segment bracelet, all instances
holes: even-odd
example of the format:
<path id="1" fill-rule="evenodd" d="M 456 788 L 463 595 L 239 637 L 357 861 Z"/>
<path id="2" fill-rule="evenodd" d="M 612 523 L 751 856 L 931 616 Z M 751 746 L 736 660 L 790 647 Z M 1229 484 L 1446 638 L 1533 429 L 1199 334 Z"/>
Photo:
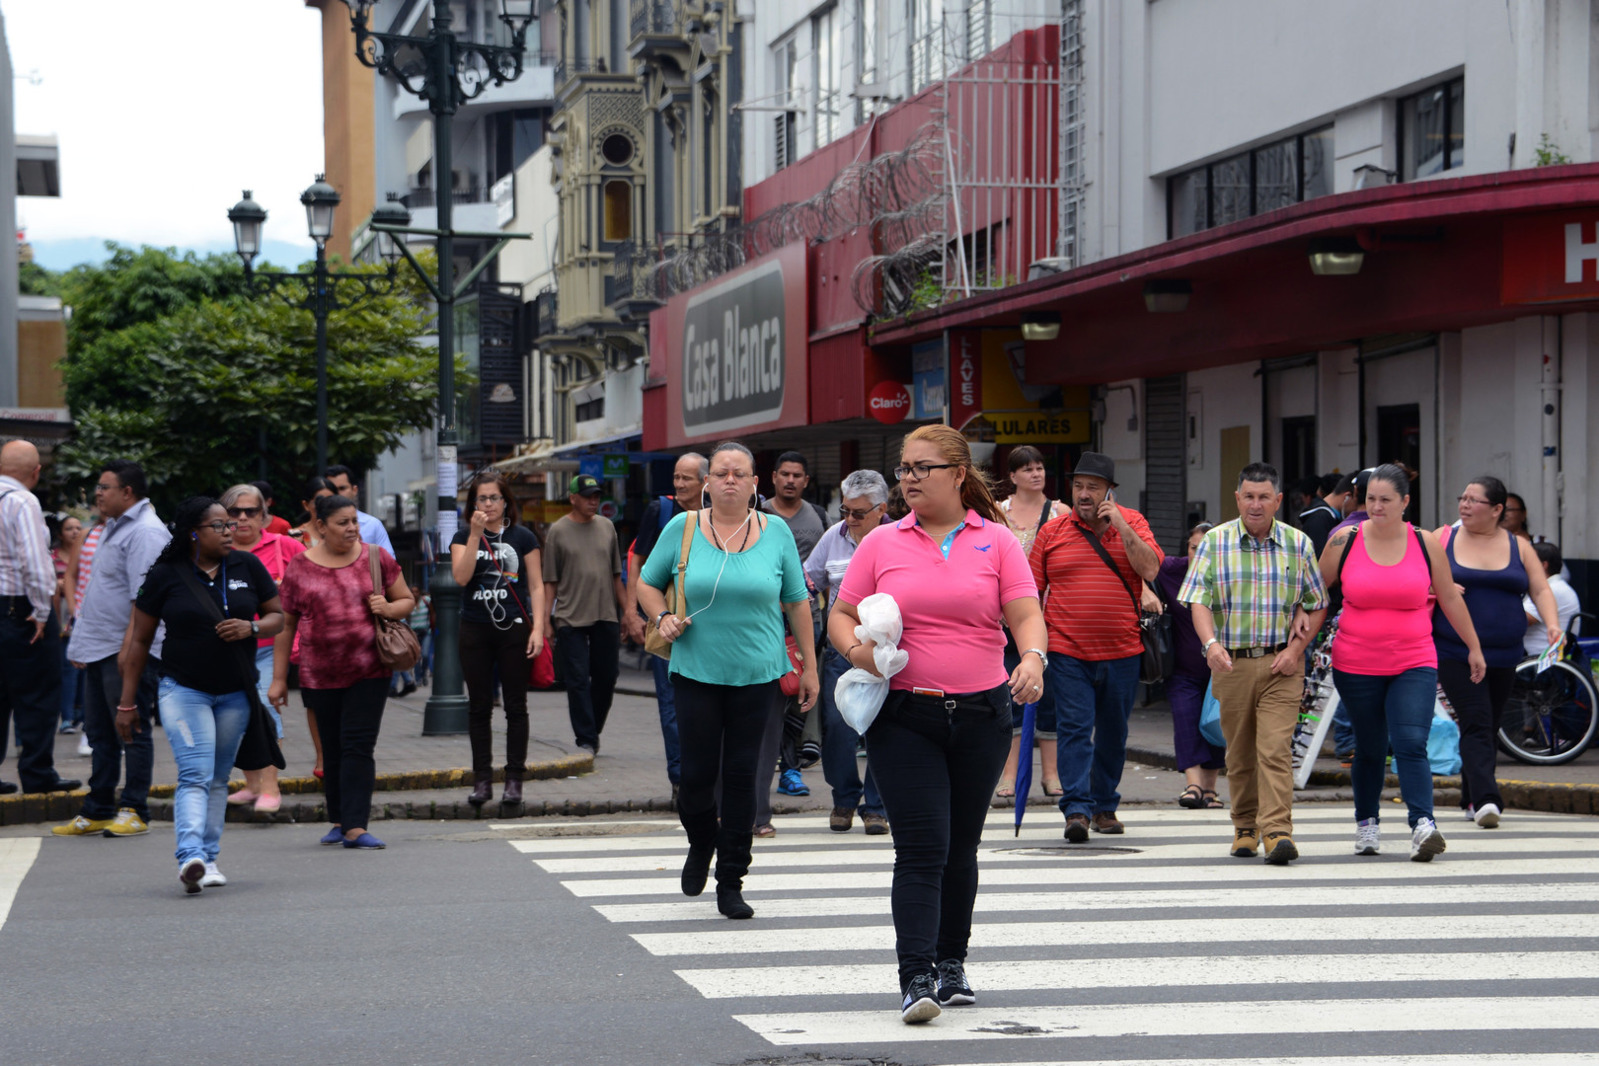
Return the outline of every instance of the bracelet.
<path id="1" fill-rule="evenodd" d="M 116 707 L 117 712 L 128 711 L 137 711 L 138 709 L 137 705 L 124 706 L 120 705 Z"/>

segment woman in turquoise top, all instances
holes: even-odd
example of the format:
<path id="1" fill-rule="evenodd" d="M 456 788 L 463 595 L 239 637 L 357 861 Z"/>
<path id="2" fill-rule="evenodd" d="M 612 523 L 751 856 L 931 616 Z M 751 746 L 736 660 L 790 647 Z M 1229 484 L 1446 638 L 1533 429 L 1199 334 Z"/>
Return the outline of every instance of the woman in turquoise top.
<path id="1" fill-rule="evenodd" d="M 790 669 L 781 614 L 786 611 L 803 660 L 799 694 L 803 709 L 809 711 L 820 693 L 809 598 L 798 550 L 786 522 L 771 522 L 755 508 L 755 458 L 744 445 L 726 441 L 711 453 L 703 507 L 671 519 L 641 570 L 638 602 L 672 646 L 670 663 L 681 748 L 681 778 L 676 805 L 690 844 L 680 880 L 684 894 L 695 897 L 703 890 L 715 855 L 718 910 L 728 918 L 750 918 L 754 912 L 740 894 L 750 861 L 758 752 L 765 724 L 779 695 L 779 681 Z M 666 609 L 664 593 L 675 581 L 687 521 L 696 521 L 684 575 L 683 598 L 675 614 Z M 715 792 L 719 773 L 722 782 L 720 827 Z"/>

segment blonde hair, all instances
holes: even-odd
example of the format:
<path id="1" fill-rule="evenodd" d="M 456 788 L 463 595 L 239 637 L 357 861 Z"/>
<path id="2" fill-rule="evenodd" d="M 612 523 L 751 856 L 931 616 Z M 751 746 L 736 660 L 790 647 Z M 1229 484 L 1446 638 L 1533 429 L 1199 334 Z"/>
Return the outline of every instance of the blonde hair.
<path id="1" fill-rule="evenodd" d="M 965 475 L 961 488 L 961 498 L 963 506 L 989 521 L 1004 523 L 1005 517 L 995 498 L 988 473 L 974 464 L 968 441 L 960 431 L 942 424 L 922 425 L 906 436 L 901 450 L 913 442 L 924 441 L 937 447 L 945 462 L 961 469 Z"/>

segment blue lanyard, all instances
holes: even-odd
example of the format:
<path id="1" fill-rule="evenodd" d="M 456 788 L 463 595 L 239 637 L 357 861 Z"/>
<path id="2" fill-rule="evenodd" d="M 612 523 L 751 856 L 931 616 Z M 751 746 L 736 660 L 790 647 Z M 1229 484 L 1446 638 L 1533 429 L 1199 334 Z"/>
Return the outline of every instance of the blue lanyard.
<path id="1" fill-rule="evenodd" d="M 219 566 L 217 581 L 221 591 L 223 618 L 228 617 L 228 603 L 225 559 Z M 205 573 L 195 564 L 196 572 L 203 578 Z"/>

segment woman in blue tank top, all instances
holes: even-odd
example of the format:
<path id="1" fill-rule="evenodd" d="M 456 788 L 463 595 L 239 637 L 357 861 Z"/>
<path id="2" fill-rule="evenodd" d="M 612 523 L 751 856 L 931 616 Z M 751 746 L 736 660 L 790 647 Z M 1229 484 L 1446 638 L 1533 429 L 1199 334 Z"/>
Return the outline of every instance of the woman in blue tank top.
<path id="1" fill-rule="evenodd" d="M 1434 610 L 1434 637 L 1438 653 L 1438 679 L 1457 715 L 1461 732 L 1462 806 L 1479 827 L 1492 828 L 1499 824 L 1503 805 L 1496 781 L 1496 737 L 1518 664 L 1523 660 L 1524 614 L 1519 604 L 1529 592 L 1553 640 L 1559 637 L 1558 615 L 1552 592 L 1530 543 L 1499 527 L 1508 494 L 1503 483 L 1493 476 L 1474 478 L 1459 498 L 1459 528 L 1441 527 L 1437 532 L 1477 632 L 1488 669 L 1481 683 L 1472 684 L 1467 665 L 1467 649 L 1441 611 Z"/>

